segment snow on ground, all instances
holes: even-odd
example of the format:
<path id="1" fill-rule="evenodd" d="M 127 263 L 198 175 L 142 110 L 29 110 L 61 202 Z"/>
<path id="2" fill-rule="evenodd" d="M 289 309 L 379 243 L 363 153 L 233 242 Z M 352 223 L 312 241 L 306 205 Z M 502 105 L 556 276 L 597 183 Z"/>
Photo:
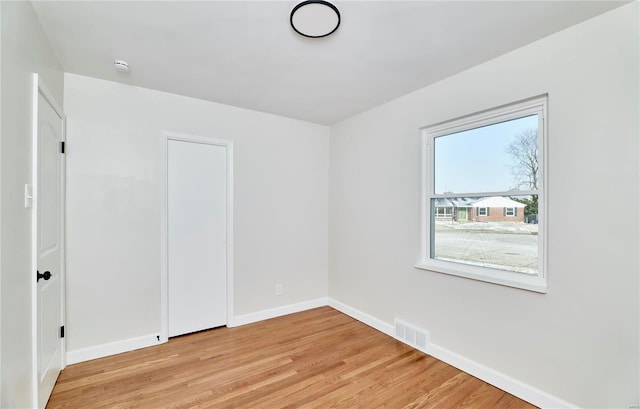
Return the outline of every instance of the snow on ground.
<path id="1" fill-rule="evenodd" d="M 448 220 L 440 220 L 435 221 L 436 229 L 441 231 L 446 230 L 458 230 L 484 232 L 507 233 L 518 234 L 538 234 L 538 225 L 519 222 L 465 222 L 461 223 Z"/>

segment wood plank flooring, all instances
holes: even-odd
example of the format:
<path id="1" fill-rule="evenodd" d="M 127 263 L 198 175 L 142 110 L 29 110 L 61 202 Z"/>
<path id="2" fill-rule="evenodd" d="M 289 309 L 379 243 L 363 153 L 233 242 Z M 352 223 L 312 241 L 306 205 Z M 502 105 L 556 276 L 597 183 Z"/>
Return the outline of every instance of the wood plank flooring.
<path id="1" fill-rule="evenodd" d="M 360 408 L 535 408 L 526 402 L 399 342 L 329 307 L 307 311 L 236 328 L 221 328 L 175 338 L 162 345 L 68 366 L 61 374 L 46 408 Z"/>

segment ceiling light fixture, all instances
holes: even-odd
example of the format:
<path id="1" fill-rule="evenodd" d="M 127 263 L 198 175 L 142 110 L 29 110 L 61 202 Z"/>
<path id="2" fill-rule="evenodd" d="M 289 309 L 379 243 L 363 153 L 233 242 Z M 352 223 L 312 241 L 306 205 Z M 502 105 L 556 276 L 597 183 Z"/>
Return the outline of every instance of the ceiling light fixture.
<path id="1" fill-rule="evenodd" d="M 337 7 L 327 1 L 319 0 L 307 0 L 296 5 L 291 12 L 290 17 L 290 23 L 293 29 L 300 35 L 311 38 L 319 38 L 328 36 L 337 30 L 341 21 L 341 17 Z"/>

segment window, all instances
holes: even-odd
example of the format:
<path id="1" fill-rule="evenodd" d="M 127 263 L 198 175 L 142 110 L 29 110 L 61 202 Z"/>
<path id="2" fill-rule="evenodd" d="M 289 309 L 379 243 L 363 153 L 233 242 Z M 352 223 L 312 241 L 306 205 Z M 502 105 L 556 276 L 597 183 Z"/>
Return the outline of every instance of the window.
<path id="1" fill-rule="evenodd" d="M 435 217 L 440 218 L 451 218 L 453 215 L 453 208 L 451 207 L 445 207 L 437 206 L 435 209 Z"/>
<path id="2" fill-rule="evenodd" d="M 542 96 L 430 126 L 422 128 L 423 145 L 421 250 L 417 268 L 545 293 L 548 285 L 545 270 L 545 175 L 544 171 L 546 128 L 547 96 Z M 477 219 L 491 214 L 491 218 Z"/>

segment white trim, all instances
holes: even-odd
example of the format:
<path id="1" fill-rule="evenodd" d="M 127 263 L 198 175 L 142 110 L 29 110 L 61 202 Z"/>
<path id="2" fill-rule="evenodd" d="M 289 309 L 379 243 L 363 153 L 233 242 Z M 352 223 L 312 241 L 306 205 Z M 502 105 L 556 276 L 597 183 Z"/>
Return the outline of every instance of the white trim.
<path id="1" fill-rule="evenodd" d="M 161 290 L 160 309 L 160 342 L 168 342 L 168 272 L 167 261 L 168 251 L 167 247 L 168 233 L 167 229 L 168 171 L 167 163 L 168 141 L 173 140 L 221 146 L 226 148 L 227 214 L 226 248 L 227 266 L 227 292 L 226 323 L 227 327 L 232 322 L 234 315 L 234 236 L 233 223 L 234 217 L 233 160 L 233 142 L 229 140 L 163 131 L 161 141 L 161 263 L 160 286 Z"/>
<path id="2" fill-rule="evenodd" d="M 517 397 L 541 408 L 577 408 L 578 406 L 570 403 L 541 390 L 477 362 L 456 353 L 448 349 L 433 343 L 428 342 L 424 352 L 481 380 L 499 388 Z"/>
<path id="3" fill-rule="evenodd" d="M 62 108 L 55 99 L 53 95 L 49 89 L 43 81 L 39 78 L 38 74 L 33 74 L 34 81 L 39 93 L 43 96 L 56 112 L 61 118 L 66 119 Z"/>
<path id="4" fill-rule="evenodd" d="M 542 114 L 539 119 L 539 127 L 542 131 L 542 135 L 538 139 L 539 144 L 538 149 L 544 159 L 538 169 L 539 173 L 539 180 L 542 184 L 542 188 L 539 188 L 538 199 L 538 247 L 539 251 L 541 275 L 544 281 L 545 289 L 548 285 L 548 225 L 547 220 L 548 210 L 547 201 L 548 181 L 547 172 L 548 168 L 547 164 L 548 160 L 548 119 L 548 95 L 545 95 L 545 102 L 542 107 Z"/>
<path id="5" fill-rule="evenodd" d="M 167 243 L 168 237 L 168 223 L 167 216 L 168 210 L 167 195 L 168 189 L 167 185 L 168 179 L 168 169 L 167 165 L 168 151 L 166 138 L 163 136 L 161 140 L 161 181 L 160 222 L 161 226 L 160 243 L 161 258 L 160 267 L 160 341 L 164 343 L 168 341 L 168 268 L 167 264 L 168 252 L 168 247 Z"/>
<path id="6" fill-rule="evenodd" d="M 158 340 L 159 334 L 150 334 L 143 336 L 137 337 L 113 342 L 75 350 L 67 351 L 66 358 L 68 364 L 73 364 L 122 353 L 157 345 L 162 342 Z"/>
<path id="7" fill-rule="evenodd" d="M 394 337 L 394 326 L 348 305 L 340 302 L 332 298 L 329 298 L 328 305 L 337 310 L 367 325 L 392 337 Z"/>
<path id="8" fill-rule="evenodd" d="M 507 197 L 512 196 L 526 196 L 539 194 L 537 190 L 510 190 L 508 191 L 491 191 L 456 193 L 434 193 L 430 196 L 435 199 L 440 198 L 472 198 L 485 199 L 490 197 L 499 196 Z M 428 145 L 426 150 L 430 149 Z"/>
<path id="9" fill-rule="evenodd" d="M 576 408 L 579 406 L 568 402 L 541 390 L 481 364 L 471 359 L 467 358 L 439 345 L 428 342 L 424 352 L 430 355 L 477 378 L 532 404 L 542 408 Z"/>
<path id="10" fill-rule="evenodd" d="M 153 346 L 166 342 L 167 341 L 162 339 L 162 334 L 151 334 L 143 336 L 137 337 L 94 346 L 70 351 L 67 351 L 66 358 L 68 364 L 73 364 L 99 358 Z M 268 319 L 329 305 L 326 297 L 293 304 L 233 317 L 226 326 L 231 327 L 244 325 Z"/>
<path id="11" fill-rule="evenodd" d="M 507 104 L 497 107 L 488 109 L 449 120 L 423 127 L 421 130 L 427 130 L 432 134 L 448 134 L 462 132 L 470 129 L 477 128 L 492 124 L 498 122 L 502 122 L 533 114 L 539 109 L 541 102 L 546 100 L 548 94 L 546 94 Z"/>
<path id="12" fill-rule="evenodd" d="M 32 105 L 32 139 L 31 143 L 32 151 L 32 191 L 31 224 L 31 270 L 30 274 L 38 269 L 37 264 L 37 225 L 38 203 L 37 197 L 38 175 L 37 159 L 38 143 L 38 112 L 39 78 L 38 74 L 33 74 Z M 32 371 L 32 407 L 38 407 L 38 361 L 37 318 L 37 283 L 32 278 L 31 293 L 31 317 L 32 321 L 31 325 Z"/>
<path id="13" fill-rule="evenodd" d="M 492 268 L 441 259 L 430 259 L 424 261 L 418 262 L 414 267 L 419 269 L 457 276 L 470 279 L 521 289 L 541 293 L 548 293 L 548 288 L 546 282 L 540 276 L 536 275 Z"/>
<path id="14" fill-rule="evenodd" d="M 532 386 L 431 342 L 428 339 L 424 352 L 442 361 L 526 401 L 543 408 L 573 408 L 577 406 Z M 229 323 L 228 327 L 235 327 L 328 305 L 333 308 L 395 339 L 394 326 L 388 323 L 332 298 L 322 298 L 316 299 L 246 314 L 234 317 Z M 73 364 L 156 345 L 163 342 L 157 338 L 159 334 L 148 335 L 67 352 L 67 364 Z"/>
<path id="15" fill-rule="evenodd" d="M 532 98 L 421 128 L 420 132 L 422 141 L 421 148 L 422 164 L 420 204 L 420 238 L 416 268 L 522 289 L 546 294 L 548 289 L 546 204 L 547 174 L 546 169 L 547 151 L 548 94 Z M 538 194 L 539 215 L 538 226 L 538 273 L 533 275 L 473 265 L 433 259 L 431 256 L 434 252 L 434 240 L 431 240 L 431 234 L 434 229 L 434 220 L 431 216 L 431 199 L 470 196 L 496 196 L 527 195 Z M 537 190 L 495 192 L 473 192 L 449 194 L 436 194 L 433 170 L 435 157 L 434 138 L 523 117 L 530 115 L 538 115 L 539 136 L 538 140 L 539 162 L 539 185 Z"/>
<path id="16" fill-rule="evenodd" d="M 328 299 L 324 297 L 316 299 L 288 305 L 273 308 L 242 315 L 236 316 L 228 323 L 227 327 L 236 327 L 286 315 L 329 305 L 328 304 Z"/>
<path id="17" fill-rule="evenodd" d="M 428 338 L 424 352 L 481 380 L 497 387 L 515 396 L 542 408 L 573 408 L 579 407 L 541 390 L 488 367 L 436 344 L 431 343 Z M 380 320 L 350 306 L 329 297 L 329 306 L 371 327 L 396 339 L 393 325 Z"/>

